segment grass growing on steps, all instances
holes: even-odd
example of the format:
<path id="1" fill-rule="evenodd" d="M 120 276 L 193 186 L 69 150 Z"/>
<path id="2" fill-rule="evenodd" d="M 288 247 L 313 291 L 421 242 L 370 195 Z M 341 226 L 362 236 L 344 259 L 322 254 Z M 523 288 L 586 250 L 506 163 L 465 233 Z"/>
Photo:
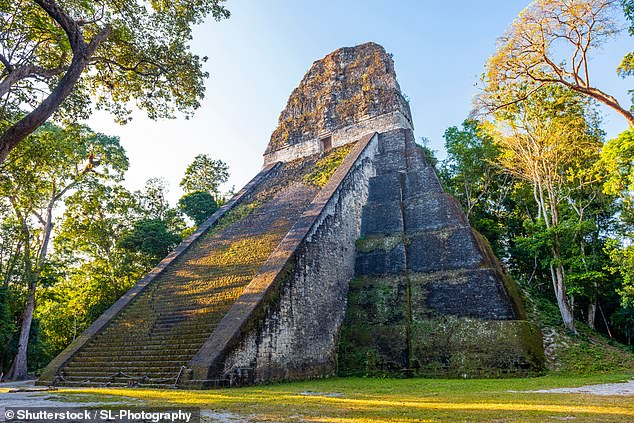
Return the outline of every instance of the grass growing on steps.
<path id="1" fill-rule="evenodd" d="M 525 392 L 539 389 L 580 386 L 590 384 L 622 381 L 634 377 L 634 373 L 592 376 L 552 376 L 533 378 L 495 380 L 401 379 L 343 378 L 244 388 L 201 391 L 90 388 L 58 391 L 65 400 L 97 401 L 115 398 L 125 401 L 142 401 L 148 405 L 163 406 L 191 406 L 218 411 L 226 411 L 237 414 L 246 421 L 305 422 L 462 422 L 466 421 L 533 422 L 568 420 L 576 422 L 617 422 L 634 421 L 634 405 L 630 397 L 596 396 L 577 394 L 554 394 Z"/>
<path id="2" fill-rule="evenodd" d="M 350 143 L 334 149 L 329 152 L 322 158 L 317 161 L 312 172 L 304 176 L 303 180 L 307 183 L 312 184 L 318 187 L 323 188 L 329 180 L 330 178 L 339 167 L 356 143 Z"/>

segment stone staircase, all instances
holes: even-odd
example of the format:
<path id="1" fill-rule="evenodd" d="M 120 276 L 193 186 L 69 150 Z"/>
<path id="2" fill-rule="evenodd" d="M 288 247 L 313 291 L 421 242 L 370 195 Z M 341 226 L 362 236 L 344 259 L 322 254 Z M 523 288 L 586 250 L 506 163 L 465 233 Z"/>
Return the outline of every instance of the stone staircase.
<path id="1" fill-rule="evenodd" d="M 187 381 L 190 371 L 186 366 L 290 228 L 310 203 L 318 189 L 301 181 L 286 165 L 260 186 L 252 196 L 222 218 L 218 225 L 198 240 L 168 268 L 131 304 L 112 320 L 103 331 L 82 348 L 64 367 L 58 376 L 57 385 L 68 386 L 119 386 L 170 387 Z"/>

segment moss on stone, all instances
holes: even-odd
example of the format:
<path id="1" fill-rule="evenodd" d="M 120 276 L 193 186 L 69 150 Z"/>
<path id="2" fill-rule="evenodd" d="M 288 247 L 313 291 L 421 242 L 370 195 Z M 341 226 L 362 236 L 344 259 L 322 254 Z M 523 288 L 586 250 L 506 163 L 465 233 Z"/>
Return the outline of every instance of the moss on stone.
<path id="1" fill-rule="evenodd" d="M 312 171 L 303 177 L 303 181 L 321 188 L 325 186 L 335 172 L 352 149 L 356 143 L 350 143 L 334 149 L 327 153 L 324 157 L 317 160 Z"/>
<path id="2" fill-rule="evenodd" d="M 228 212 L 222 217 L 218 223 L 212 230 L 214 233 L 225 229 L 235 223 L 240 221 L 254 212 L 260 205 L 260 201 L 254 201 L 238 205 L 233 209 Z"/>
<path id="3" fill-rule="evenodd" d="M 406 349 L 407 331 L 406 288 L 405 279 L 397 274 L 383 277 L 363 277 L 355 278 L 349 283 L 348 305 L 338 347 L 338 374 L 343 375 L 387 375 L 391 373 L 399 374 L 400 370 L 406 365 L 407 359 Z"/>
<path id="4" fill-rule="evenodd" d="M 266 154 L 304 141 L 315 139 L 323 132 L 330 132 L 360 120 L 399 110 L 409 117 L 409 107 L 401 94 L 396 78 L 392 59 L 381 46 L 373 43 L 368 43 L 350 48 L 342 48 L 315 62 L 290 97 L 278 120 L 278 126 L 272 135 Z"/>
<path id="5" fill-rule="evenodd" d="M 412 328 L 412 366 L 416 375 L 425 376 L 443 376 L 468 378 L 479 377 L 496 377 L 538 374 L 543 370 L 544 357 L 541 333 L 538 327 L 527 321 L 488 321 L 463 317 L 445 316 L 414 324 Z"/>
<path id="6" fill-rule="evenodd" d="M 519 320 L 526 320 L 528 317 L 524 304 L 526 299 L 517 284 L 504 269 L 495 255 L 491 246 L 487 239 L 474 229 L 472 229 L 475 239 L 489 267 L 493 268 L 497 273 L 501 280 L 507 293 L 511 299 Z"/>
<path id="7" fill-rule="evenodd" d="M 389 236 L 379 235 L 368 237 L 358 239 L 355 243 L 356 247 L 359 252 L 367 253 L 381 249 L 387 251 L 391 250 L 396 247 L 399 243 L 403 242 L 403 234 L 395 234 Z"/>
<path id="8" fill-rule="evenodd" d="M 362 325 L 391 324 L 405 325 L 407 316 L 405 304 L 406 284 L 404 277 L 395 275 L 380 277 L 362 277 L 353 279 L 349 285 L 348 302 L 349 306 L 345 324 L 355 327 Z"/>
<path id="9" fill-rule="evenodd" d="M 405 276 L 361 277 L 350 282 L 348 308 L 339 343 L 338 375 L 377 376 L 390 376 L 459 377 L 463 378 L 521 376 L 542 374 L 545 362 L 541 332 L 538 326 L 526 320 L 521 304 L 522 298 L 517 286 L 503 271 L 485 240 L 473 233 L 485 259 L 483 264 L 492 270 L 501 279 L 513 302 L 518 304 L 520 320 L 486 320 L 478 318 L 447 315 L 430 309 L 427 305 L 427 284 L 440 280 L 458 280 L 464 277 L 465 269 L 409 275 L 412 287 L 410 302 L 413 311 L 407 319 L 404 312 L 400 314 L 400 306 L 404 311 L 407 301 L 395 294 L 401 288 L 398 281 Z M 392 248 L 404 238 L 398 234 L 393 236 L 376 236 L 360 239 L 356 243 L 357 251 L 364 252 Z"/>

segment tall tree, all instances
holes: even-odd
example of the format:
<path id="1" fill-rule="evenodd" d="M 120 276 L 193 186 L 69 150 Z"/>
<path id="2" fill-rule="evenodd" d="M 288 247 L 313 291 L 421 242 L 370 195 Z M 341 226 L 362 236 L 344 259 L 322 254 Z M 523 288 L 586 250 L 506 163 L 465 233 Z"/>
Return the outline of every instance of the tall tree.
<path id="1" fill-rule="evenodd" d="M 612 260 L 611 270 L 621 275 L 622 285 L 619 291 L 622 306 L 627 309 L 634 310 L 634 246 L 632 242 L 634 235 L 634 130 L 631 129 L 622 133 L 616 138 L 609 141 L 602 150 L 601 169 L 605 175 L 604 192 L 618 197 L 619 209 L 619 216 L 621 223 L 619 237 L 620 241 L 614 240 L 609 249 L 609 253 Z"/>
<path id="2" fill-rule="evenodd" d="M 480 121 L 469 119 L 463 122 L 461 127 L 449 127 L 444 134 L 447 159 L 443 161 L 440 172 L 444 180 L 451 181 L 454 186 L 452 190 L 454 195 L 458 196 L 466 211 L 468 218 L 472 213 L 478 204 L 490 198 L 497 172 L 496 166 L 494 162 L 499 152 L 492 137 L 480 128 Z"/>
<path id="3" fill-rule="evenodd" d="M 139 203 L 139 209 L 142 213 L 144 218 L 164 220 L 169 216 L 171 209 L 168 201 L 166 197 L 168 192 L 168 182 L 163 178 L 151 178 L 146 181 L 144 189 L 134 193 Z"/>
<path id="4" fill-rule="evenodd" d="M 33 134 L 15 150 L 9 159 L 4 165 L 0 174 L 0 196 L 8 201 L 20 229 L 21 252 L 24 262 L 23 279 L 27 288 L 26 303 L 22 316 L 18 352 L 8 376 L 13 379 L 23 379 L 27 373 L 27 351 L 38 283 L 46 264 L 53 227 L 54 213 L 61 200 L 73 189 L 79 188 L 83 182 L 92 177 L 107 178 L 119 178 L 127 166 L 127 160 L 117 138 L 94 133 L 84 126 L 74 126 L 64 129 L 48 124 Z M 100 160 L 104 163 L 98 174 L 94 168 Z"/>
<path id="5" fill-rule="evenodd" d="M 503 256 L 504 229 L 501 221 L 508 195 L 515 179 L 496 164 L 496 159 L 500 152 L 493 139 L 482 127 L 481 122 L 471 119 L 467 119 L 458 127 L 449 127 L 444 134 L 447 157 L 442 161 L 439 171 L 439 175 L 447 191 L 456 197 L 463 207 L 471 224 L 488 239 L 497 254 Z"/>
<path id="6" fill-rule="evenodd" d="M 618 17 L 622 16 L 621 0 L 537 0 L 523 10 L 504 36 L 500 37 L 497 51 L 487 62 L 484 76 L 485 88 L 479 100 L 488 110 L 496 110 L 526 99 L 547 85 L 557 84 L 592 98 L 608 106 L 623 116 L 630 126 L 634 126 L 634 116 L 631 111 L 620 104 L 616 98 L 593 85 L 589 63 L 592 53 L 619 32 Z M 628 75 L 630 70 L 622 64 L 619 69 L 622 75 Z"/>
<path id="7" fill-rule="evenodd" d="M 215 160 L 207 155 L 200 154 L 195 157 L 194 160 L 187 168 L 184 176 L 180 183 L 180 185 L 186 193 L 192 193 L 198 191 L 208 192 L 213 195 L 215 201 L 218 202 L 220 199 L 220 186 L 228 180 L 229 176 L 227 164 L 220 160 Z"/>
<path id="8" fill-rule="evenodd" d="M 189 45 L 193 25 L 200 23 L 209 14 L 217 20 L 228 17 L 229 13 L 222 4 L 225 0 L 154 0 L 150 1 L 128 0 L 65 1 L 47 0 L 0 0 L 0 121 L 0 163 L 4 162 L 13 148 L 55 113 L 66 118 L 86 117 L 93 98 L 97 108 L 109 109 L 120 122 L 128 119 L 131 102 L 147 111 L 150 118 L 169 117 L 177 110 L 188 113 L 197 108 L 204 91 L 203 80 L 209 75 L 201 69 L 205 59 L 191 53 Z"/>
<path id="9" fill-rule="evenodd" d="M 178 208 L 190 218 L 194 221 L 196 225 L 200 225 L 218 209 L 218 205 L 210 193 L 201 191 L 197 191 L 183 195 L 178 203 Z"/>
<path id="10" fill-rule="evenodd" d="M 497 124 L 491 132 L 501 152 L 498 161 L 503 168 L 517 178 L 527 180 L 532 186 L 534 199 L 537 207 L 536 217 L 545 227 L 551 258 L 549 264 L 554 291 L 564 324 L 570 331 L 575 331 L 573 312 L 567 299 L 566 276 L 563 260 L 560 230 L 560 207 L 569 195 L 570 178 L 574 175 L 577 169 L 595 161 L 598 156 L 600 145 L 595 128 L 588 122 L 589 103 L 576 92 L 553 86 L 547 88 L 543 88 L 525 101 L 498 114 Z"/>
<path id="11" fill-rule="evenodd" d="M 56 355 L 84 330 L 149 270 L 137 254 L 120 247 L 119 242 L 142 215 L 138 200 L 134 195 L 123 187 L 94 179 L 68 197 L 64 202 L 64 214 L 57 225 L 53 260 L 63 265 L 63 271 L 52 286 L 39 294 L 36 315 L 51 355 Z"/>

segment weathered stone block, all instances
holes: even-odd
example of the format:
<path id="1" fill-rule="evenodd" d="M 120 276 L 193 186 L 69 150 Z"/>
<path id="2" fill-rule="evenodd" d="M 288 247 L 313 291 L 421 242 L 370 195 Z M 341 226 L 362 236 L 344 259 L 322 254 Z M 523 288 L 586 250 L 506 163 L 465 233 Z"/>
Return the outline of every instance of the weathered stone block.
<path id="1" fill-rule="evenodd" d="M 434 230 L 450 227 L 460 226 L 467 227 L 468 223 L 459 205 L 450 195 L 443 193 L 433 193 L 425 197 L 415 197 L 410 199 L 404 207 L 404 222 L 407 233 L 413 233 Z"/>
<path id="2" fill-rule="evenodd" d="M 368 203 L 401 202 L 401 180 L 400 182 L 401 175 L 397 172 L 392 172 L 370 178 Z"/>
<path id="3" fill-rule="evenodd" d="M 402 241 L 393 248 L 389 249 L 379 249 L 368 252 L 357 252 L 357 256 L 355 264 L 355 274 L 360 276 L 363 275 L 373 275 L 398 274 L 404 271 L 406 267 L 405 252 L 405 248 Z"/>
<path id="4" fill-rule="evenodd" d="M 313 63 L 310 69 L 288 100 L 286 107 L 280 114 L 278 126 L 271 136 L 265 155 L 309 142 L 323 135 L 397 111 L 411 124 L 411 115 L 408 104 L 401 94 L 394 70 L 393 60 L 381 46 L 371 42 L 350 48 L 342 48 Z M 393 129 L 392 125 L 379 133 Z"/>
<path id="5" fill-rule="evenodd" d="M 447 316 L 435 319 L 430 319 L 412 325 L 411 358 L 411 366 L 415 374 L 421 376 L 444 376 L 470 378 L 481 377 L 497 377 L 538 374 L 543 370 L 544 357 L 541 333 L 538 327 L 528 321 L 491 321 Z"/>
<path id="6" fill-rule="evenodd" d="M 398 201 L 387 201 L 382 203 L 370 203 L 363 207 L 361 230 L 361 236 L 364 237 L 381 234 L 385 235 L 402 234 L 404 229 L 403 222 L 403 216 L 401 210 L 401 203 Z"/>
<path id="7" fill-rule="evenodd" d="M 402 325 L 407 323 L 407 285 L 404 276 L 386 276 L 384 277 L 364 277 L 356 278 L 350 281 L 348 295 L 348 308 L 346 317 L 347 323 L 354 326 L 365 325 Z"/>
<path id="8" fill-rule="evenodd" d="M 500 281 L 500 277 L 494 269 L 475 269 L 450 272 L 440 272 L 429 274 L 410 274 L 412 300 L 412 319 L 415 323 L 423 321 L 431 316 L 446 315 L 477 318 L 492 320 L 511 320 L 519 318 L 508 295 Z"/>
<path id="9" fill-rule="evenodd" d="M 423 233 L 412 236 L 407 247 L 407 268 L 416 272 L 425 272 L 466 268 L 476 268 L 483 264 L 483 256 L 478 247 L 470 228 L 455 228 Z"/>
<path id="10" fill-rule="evenodd" d="M 399 154 L 403 157 L 407 148 L 406 143 L 406 137 L 404 131 L 400 130 L 391 130 L 386 132 L 382 132 L 379 138 L 379 151 L 383 156 L 383 154 L 395 152 Z"/>
<path id="11" fill-rule="evenodd" d="M 403 159 L 403 154 L 397 151 L 391 151 L 381 155 L 378 159 L 376 163 L 377 174 L 381 175 L 389 173 L 400 172 L 405 172 L 407 167 L 406 168 L 406 163 Z"/>
<path id="12" fill-rule="evenodd" d="M 433 168 L 425 166 L 420 171 L 404 173 L 404 182 L 403 197 L 406 202 L 415 198 L 423 198 L 427 197 L 433 193 L 442 193 L 444 192 Z"/>
<path id="13" fill-rule="evenodd" d="M 358 325 L 354 326 L 344 325 L 341 332 L 338 354 L 338 374 L 344 376 L 356 375 L 361 376 L 373 376 L 393 374 L 398 373 L 407 367 L 408 356 L 407 347 L 407 328 L 403 325 Z"/>

